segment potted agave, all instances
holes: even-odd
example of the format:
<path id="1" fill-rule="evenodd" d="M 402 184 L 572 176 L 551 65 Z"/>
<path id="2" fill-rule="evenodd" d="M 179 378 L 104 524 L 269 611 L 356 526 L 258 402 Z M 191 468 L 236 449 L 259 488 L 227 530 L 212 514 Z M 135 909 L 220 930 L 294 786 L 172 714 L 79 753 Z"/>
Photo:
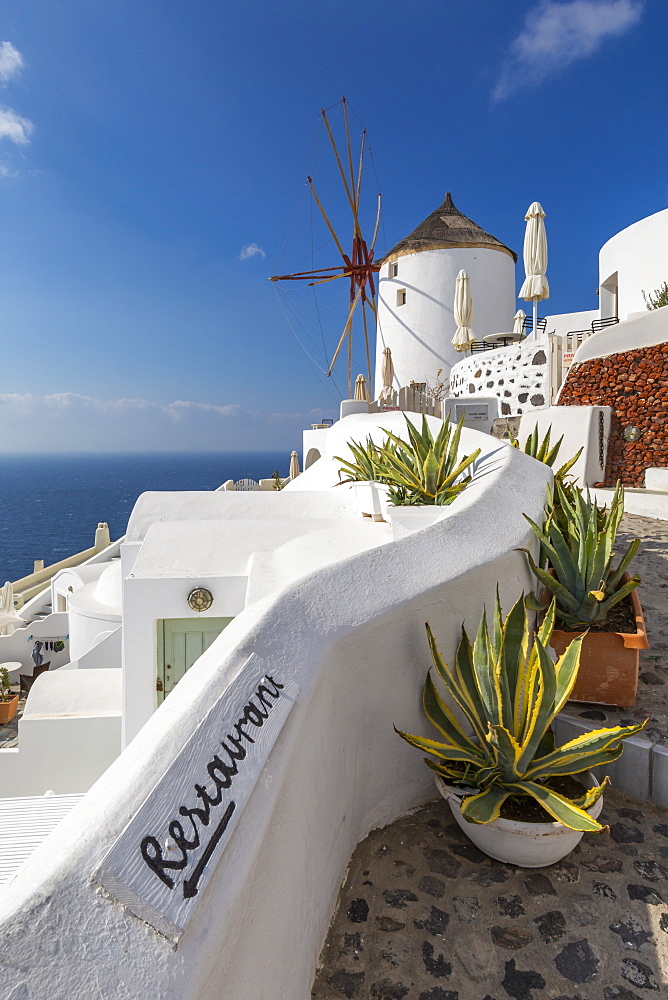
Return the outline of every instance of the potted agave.
<path id="1" fill-rule="evenodd" d="M 569 697 L 577 675 L 582 637 L 575 638 L 554 664 L 547 650 L 554 624 L 555 605 L 553 600 L 536 635 L 532 636 L 523 597 L 519 599 L 504 622 L 498 596 L 490 635 L 484 613 L 473 645 L 464 628 L 453 668 L 444 663 L 428 624 L 427 631 L 435 674 L 468 723 L 468 732 L 438 691 L 430 669 L 423 690 L 423 712 L 441 735 L 436 740 L 397 731 L 408 743 L 431 756 L 425 761 L 436 773 L 436 782 L 460 827 L 479 848 L 497 860 L 531 868 L 555 864 L 575 847 L 585 832 L 600 832 L 605 829 L 598 821 L 606 779 L 598 785 L 590 770 L 616 761 L 622 752 L 621 740 L 641 730 L 647 722 L 592 731 L 556 747 L 551 724 Z"/>
<path id="2" fill-rule="evenodd" d="M 615 540 L 623 512 L 623 488 L 617 484 L 609 510 L 601 509 L 584 497 L 577 487 L 567 491 L 556 481 L 554 496 L 547 504 L 545 527 L 541 528 L 527 517 L 541 544 L 541 566 L 536 565 L 530 553 L 525 551 L 530 567 L 544 588 L 539 600 L 532 595 L 527 602 L 530 608 L 544 611 L 550 598 L 556 600 L 556 627 L 552 636 L 552 647 L 560 654 L 576 635 L 584 636 L 580 669 L 571 700 L 629 707 L 634 706 L 638 680 L 639 650 L 648 648 L 644 618 L 636 590 L 641 580 L 637 575 L 631 577 L 626 570 L 641 544 L 639 538 L 632 541 L 618 563 L 613 566 Z"/>
<path id="3" fill-rule="evenodd" d="M 441 514 L 438 508 L 451 504 L 471 482 L 472 475 L 466 473 L 480 454 L 480 449 L 459 458 L 459 448 L 463 419 L 453 428 L 448 414 L 435 438 L 426 419 L 423 413 L 421 429 L 416 428 L 406 416 L 408 441 L 387 430 L 385 442 L 377 446 L 368 438 L 365 446 L 353 441 L 349 445 L 354 461 L 335 456 L 342 463 L 340 471 L 347 476 L 341 482 L 367 486 L 382 484 L 385 490 L 395 537 L 410 533 L 433 522 Z"/>
<path id="4" fill-rule="evenodd" d="M 0 725 L 6 724 L 12 720 L 16 714 L 19 700 L 19 695 L 12 692 L 10 682 L 9 673 L 6 667 L 0 668 Z"/>
<path id="5" fill-rule="evenodd" d="M 374 444 L 369 435 L 365 444 L 352 441 L 347 444 L 352 456 L 352 461 L 335 456 L 343 465 L 338 474 L 347 473 L 347 478 L 341 480 L 340 484 L 352 483 L 358 505 L 363 516 L 370 517 L 376 521 L 384 521 L 388 489 L 383 483 L 380 462 L 379 448 Z"/>

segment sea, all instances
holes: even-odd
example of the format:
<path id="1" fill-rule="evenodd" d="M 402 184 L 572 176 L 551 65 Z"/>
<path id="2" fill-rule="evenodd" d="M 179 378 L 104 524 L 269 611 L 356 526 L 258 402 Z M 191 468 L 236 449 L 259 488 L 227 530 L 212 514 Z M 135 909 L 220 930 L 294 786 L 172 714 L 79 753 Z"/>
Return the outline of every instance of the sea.
<path id="1" fill-rule="evenodd" d="M 97 522 L 108 522 L 112 541 L 124 534 L 131 511 L 138 496 L 145 491 L 212 490 L 229 480 L 270 478 L 276 469 L 284 477 L 288 475 L 290 452 L 193 453 L 181 454 L 58 454 L 18 456 L 0 455 L 0 583 L 17 580 L 33 571 L 34 560 L 42 558 L 47 566 L 93 545 Z"/>

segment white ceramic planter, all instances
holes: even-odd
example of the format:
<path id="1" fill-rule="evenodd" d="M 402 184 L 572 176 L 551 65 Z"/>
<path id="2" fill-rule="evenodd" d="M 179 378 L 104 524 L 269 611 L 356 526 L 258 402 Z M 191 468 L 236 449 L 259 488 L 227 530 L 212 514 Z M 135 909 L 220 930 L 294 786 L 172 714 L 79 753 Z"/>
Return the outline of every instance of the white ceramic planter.
<path id="1" fill-rule="evenodd" d="M 353 487 L 358 508 L 363 515 L 372 517 L 374 521 L 384 521 L 387 507 L 388 487 L 374 481 L 354 482 Z"/>
<path id="2" fill-rule="evenodd" d="M 545 823 L 527 823 L 500 818 L 488 824 L 469 823 L 461 814 L 461 801 L 476 790 L 464 790 L 448 785 L 440 775 L 435 775 L 436 785 L 441 795 L 447 800 L 457 824 L 478 848 L 494 859 L 526 868 L 539 868 L 555 864 L 571 852 L 581 840 L 583 833 L 571 830 L 559 822 Z M 603 802 L 602 796 L 587 812 L 596 819 L 602 810 Z M 588 780 L 590 786 L 594 784 L 594 777 L 590 774 Z"/>

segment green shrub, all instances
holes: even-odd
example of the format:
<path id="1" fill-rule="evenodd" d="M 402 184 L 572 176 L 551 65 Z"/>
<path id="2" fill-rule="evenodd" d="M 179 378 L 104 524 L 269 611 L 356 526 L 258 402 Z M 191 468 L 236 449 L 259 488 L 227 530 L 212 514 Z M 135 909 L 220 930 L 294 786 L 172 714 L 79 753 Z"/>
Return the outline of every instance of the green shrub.
<path id="1" fill-rule="evenodd" d="M 642 292 L 645 303 L 648 310 L 653 310 L 668 305 L 668 282 L 664 282 L 661 286 L 652 293 L 647 293 L 643 290 Z"/>

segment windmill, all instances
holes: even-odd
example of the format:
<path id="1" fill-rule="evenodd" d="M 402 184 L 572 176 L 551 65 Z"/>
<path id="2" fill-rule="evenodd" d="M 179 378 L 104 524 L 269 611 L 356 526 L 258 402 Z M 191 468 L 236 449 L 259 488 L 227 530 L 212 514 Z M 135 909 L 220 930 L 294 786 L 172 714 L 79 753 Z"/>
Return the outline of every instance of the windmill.
<path id="1" fill-rule="evenodd" d="M 381 268 L 374 261 L 374 251 L 380 223 L 381 195 L 377 196 L 376 218 L 371 241 L 367 241 L 363 233 L 360 218 L 364 160 L 367 147 L 366 128 L 362 132 L 359 156 L 353 158 L 347 100 L 344 96 L 341 101 L 345 130 L 345 145 L 343 156 L 339 150 L 326 109 L 321 110 L 320 114 L 336 163 L 352 218 L 352 247 L 348 254 L 315 188 L 313 178 L 309 175 L 308 183 L 313 200 L 323 219 L 342 262 L 333 266 L 273 276 L 269 279 L 274 282 L 292 281 L 305 282 L 311 287 L 348 278 L 349 287 L 348 316 L 326 372 L 329 377 L 346 343 L 348 398 L 352 397 L 353 387 L 352 365 L 353 361 L 353 334 L 355 313 L 361 312 L 368 380 L 371 384 L 371 355 L 369 339 L 369 310 L 374 324 L 376 316 L 376 286 L 374 276 Z"/>

